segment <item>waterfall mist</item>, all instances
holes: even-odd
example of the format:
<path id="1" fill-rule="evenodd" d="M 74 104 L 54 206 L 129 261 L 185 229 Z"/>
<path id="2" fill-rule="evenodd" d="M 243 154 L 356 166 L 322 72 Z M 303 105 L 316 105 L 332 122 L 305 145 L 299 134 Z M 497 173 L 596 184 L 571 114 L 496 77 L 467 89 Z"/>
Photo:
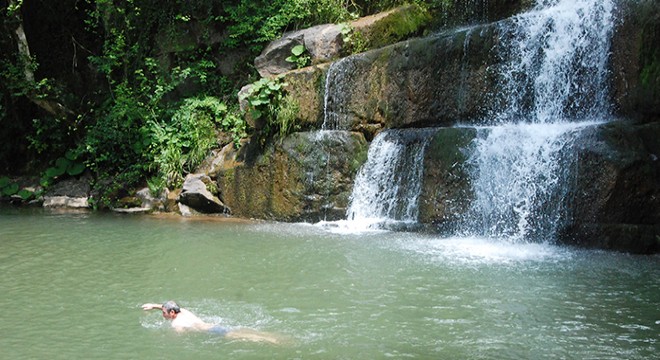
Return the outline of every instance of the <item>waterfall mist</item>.
<path id="1" fill-rule="evenodd" d="M 474 192 L 474 199 L 470 210 L 465 215 L 459 231 L 464 235 L 503 238 L 512 242 L 531 240 L 538 242 L 552 242 L 557 231 L 570 220 L 571 214 L 568 194 L 571 189 L 571 177 L 575 162 L 575 158 L 572 146 L 579 130 L 594 123 L 566 123 L 562 124 L 517 124 L 480 128 L 477 136 L 473 143 L 473 153 L 468 162 L 469 171 Z"/>

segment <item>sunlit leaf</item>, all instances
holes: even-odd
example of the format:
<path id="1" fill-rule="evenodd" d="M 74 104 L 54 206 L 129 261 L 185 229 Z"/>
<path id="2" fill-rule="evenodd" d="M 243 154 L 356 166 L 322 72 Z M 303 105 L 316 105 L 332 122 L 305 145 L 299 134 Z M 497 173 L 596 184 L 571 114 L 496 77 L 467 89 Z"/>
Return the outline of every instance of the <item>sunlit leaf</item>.
<path id="1" fill-rule="evenodd" d="M 305 50 L 305 49 L 304 45 L 297 45 L 292 48 L 291 53 L 296 56 L 300 56 Z"/>

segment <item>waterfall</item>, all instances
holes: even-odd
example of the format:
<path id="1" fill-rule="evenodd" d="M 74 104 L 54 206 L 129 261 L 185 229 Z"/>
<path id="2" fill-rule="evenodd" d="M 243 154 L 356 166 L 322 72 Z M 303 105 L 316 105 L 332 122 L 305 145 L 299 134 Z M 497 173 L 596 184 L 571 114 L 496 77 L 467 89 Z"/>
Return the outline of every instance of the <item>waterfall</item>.
<path id="1" fill-rule="evenodd" d="M 354 71 L 357 71 L 353 62 L 346 60 L 349 58 L 343 58 L 331 64 L 326 75 L 324 102 L 324 121 L 322 125 L 322 130 L 345 130 L 348 128 L 346 116 L 340 116 L 341 112 L 339 108 L 345 102 L 343 95 L 350 93 L 346 89 L 352 85 L 350 81 L 351 75 Z"/>
<path id="2" fill-rule="evenodd" d="M 478 134 L 473 143 L 475 151 L 468 161 L 474 194 L 471 210 L 466 214 L 461 230 L 462 234 L 490 237 L 504 238 L 512 242 L 518 242 L 530 239 L 540 242 L 553 242 L 556 231 L 570 220 L 570 206 L 567 195 L 571 187 L 570 177 L 575 161 L 572 146 L 580 129 L 594 123 L 576 123 L 538 124 L 518 124 L 497 126 L 478 129 Z"/>
<path id="3" fill-rule="evenodd" d="M 412 223 L 417 222 L 418 206 L 418 200 L 421 190 L 421 180 L 423 172 L 423 155 L 431 135 L 436 130 L 428 129 L 412 129 L 408 130 L 387 130 L 380 133 L 373 141 L 369 148 L 367 161 L 357 175 L 352 193 L 350 206 L 347 213 L 348 220 L 360 223 L 369 226 L 379 226 L 387 222 Z"/>
<path id="4" fill-rule="evenodd" d="M 607 61 L 612 23 L 612 2 L 595 0 L 540 0 L 534 9 L 501 24 L 507 37 L 501 50 L 505 65 L 500 72 L 502 93 L 505 97 L 503 106 L 492 113 L 494 127 L 480 129 L 473 143 L 473 153 L 468 161 L 475 199 L 461 229 L 463 233 L 519 241 L 528 240 L 552 242 L 558 230 L 571 219 L 568 198 L 573 160 L 571 149 L 576 134 L 582 128 L 609 118 L 609 104 L 607 96 Z"/>
<path id="5" fill-rule="evenodd" d="M 494 94 L 499 104 L 484 122 L 493 126 L 478 128 L 477 136 L 470 146 L 467 162 L 474 198 L 458 230 L 459 234 L 503 238 L 513 241 L 531 241 L 551 242 L 562 226 L 570 220 L 570 206 L 568 197 L 575 160 L 572 149 L 576 135 L 582 128 L 608 120 L 610 112 L 607 63 L 612 25 L 613 0 L 538 0 L 536 6 L 530 11 L 498 23 L 501 40 L 496 50 L 501 61 L 493 67 L 500 79 Z M 375 138 L 369 150 L 368 159 L 356 178 L 347 217 L 349 221 L 385 222 L 390 221 L 416 223 L 418 214 L 417 201 L 420 195 L 424 152 L 433 130 L 386 130 Z M 340 88 L 350 86 L 350 72 L 355 70 L 340 62 L 329 70 L 326 95 L 326 121 L 336 127 L 341 123 L 332 110 L 341 104 Z"/>
<path id="6" fill-rule="evenodd" d="M 500 70 L 501 82 L 499 91 L 503 96 L 504 106 L 494 111 L 493 117 L 496 123 L 523 122 L 549 123 L 568 120 L 595 119 L 601 118 L 609 113 L 607 62 L 613 23 L 612 16 L 613 4 L 611 0 L 539 0 L 532 11 L 515 16 L 509 21 L 501 21 L 501 30 L 505 37 L 499 52 L 505 66 Z"/>

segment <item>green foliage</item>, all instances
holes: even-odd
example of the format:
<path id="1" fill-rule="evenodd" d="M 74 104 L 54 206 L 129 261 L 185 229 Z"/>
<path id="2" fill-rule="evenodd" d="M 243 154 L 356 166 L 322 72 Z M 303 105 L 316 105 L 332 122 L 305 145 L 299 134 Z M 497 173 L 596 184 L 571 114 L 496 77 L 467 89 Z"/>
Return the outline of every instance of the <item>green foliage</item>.
<path id="1" fill-rule="evenodd" d="M 148 125 L 148 130 L 152 139 L 149 150 L 153 157 L 153 161 L 160 175 L 160 180 L 151 180 L 155 188 L 164 183 L 167 186 L 180 186 L 186 173 L 193 171 L 204 159 L 208 155 L 208 151 L 217 144 L 215 129 L 217 125 L 230 132 L 237 134 L 244 130 L 228 112 L 228 107 L 216 98 L 212 97 L 186 99 L 168 121 L 149 120 Z"/>
<path id="2" fill-rule="evenodd" d="M 11 196 L 17 193 L 19 189 L 19 185 L 16 183 L 11 181 L 8 177 L 4 176 L 0 178 L 0 196 Z"/>
<path id="3" fill-rule="evenodd" d="M 280 76 L 275 78 L 262 78 L 253 84 L 246 93 L 241 95 L 242 99 L 248 102 L 248 111 L 255 122 L 263 122 L 264 126 L 260 134 L 261 142 L 275 134 L 279 134 L 282 137 L 289 133 L 293 127 L 297 113 L 299 109 L 299 105 L 291 99 L 285 96 L 285 88 L 288 84 L 283 82 Z"/>
<path id="4" fill-rule="evenodd" d="M 240 87 L 257 75 L 251 64 L 234 58 L 236 75 L 221 74 L 226 68 L 225 55 L 243 54 L 247 58 L 254 57 L 266 43 L 280 36 L 285 31 L 326 23 L 346 22 L 375 9 L 381 10 L 403 2 L 398 0 L 363 1 L 359 0 L 232 0 L 220 2 L 213 0 L 188 1 L 128 0 L 118 2 L 113 0 L 65 0 L 87 14 L 84 26 L 55 26 L 82 20 L 69 18 L 47 24 L 50 29 L 66 28 L 66 39 L 72 39 L 74 55 L 68 50 L 57 53 L 67 55 L 59 64 L 80 60 L 83 52 L 89 59 L 83 66 L 76 63 L 71 82 L 63 81 L 57 74 L 69 77 L 68 70 L 38 68 L 37 58 L 20 58 L 10 35 L 0 38 L 0 120 L 26 118 L 16 132 L 25 134 L 30 155 L 51 165 L 43 174 L 43 183 L 47 185 L 64 176 L 74 176 L 87 169 L 95 176 L 94 206 L 105 206 L 129 187 L 146 182 L 155 190 L 178 184 L 184 175 L 195 168 L 212 147 L 218 146 L 215 131 L 227 132 L 237 146 L 247 134 L 247 124 L 239 110 L 235 94 Z M 281 79 L 262 79 L 254 83 L 246 98 L 252 118 L 264 121 L 266 125 L 260 136 L 283 136 L 295 130 L 299 103 L 286 96 Z M 56 99 L 76 113 L 68 117 L 57 118 L 33 112 L 22 112 L 20 97 L 35 99 Z M 301 46 L 293 48 L 289 60 L 302 68 L 310 63 L 309 53 Z M 366 48 L 364 38 L 350 31 L 343 35 L 356 52 Z M 21 0 L 15 0 L 2 16 L 29 15 Z M 27 81 L 26 70 L 45 75 L 41 81 Z M 67 149 L 73 149 L 76 155 L 73 159 Z M 60 101 L 67 95 L 69 102 Z"/>
<path id="5" fill-rule="evenodd" d="M 346 23 L 341 23 L 339 25 L 343 43 L 343 48 L 346 55 L 354 54 L 362 52 L 367 50 L 368 46 L 367 41 L 363 33 L 355 30 L 350 24 Z"/>
<path id="6" fill-rule="evenodd" d="M 22 189 L 18 191 L 17 194 L 23 201 L 27 201 L 34 197 L 35 197 L 35 193 L 27 189 Z"/>
<path id="7" fill-rule="evenodd" d="M 241 95 L 242 100 L 247 100 L 248 104 L 248 109 L 253 119 L 264 119 L 267 123 L 271 123 L 276 118 L 278 109 L 280 102 L 284 95 L 284 88 L 287 84 L 282 82 L 281 77 L 274 78 L 262 78 L 252 84 L 246 93 Z"/>
<path id="8" fill-rule="evenodd" d="M 3 87 L 6 87 L 12 97 L 16 97 L 25 96 L 34 91 L 34 84 L 25 77 L 25 70 L 33 72 L 38 68 L 37 60 L 32 57 L 28 58 L 19 54 L 2 54 L 0 57 L 0 78 L 3 83 Z"/>
<path id="9" fill-rule="evenodd" d="M 17 195 L 23 201 L 27 201 L 31 199 L 41 195 L 41 192 L 34 192 L 28 189 L 20 189 L 20 185 L 16 182 L 11 181 L 8 177 L 4 176 L 0 178 L 0 197 L 8 197 Z"/>
<path id="10" fill-rule="evenodd" d="M 11 15 L 19 11 L 23 3 L 23 0 L 16 0 L 14 1 L 10 1 L 7 7 L 7 11 L 8 15 Z"/>
<path id="11" fill-rule="evenodd" d="M 401 40 L 407 37 L 418 33 L 425 25 L 429 24 L 432 19 L 426 7 L 415 4 L 405 6 L 406 11 L 394 12 L 373 26 L 366 35 L 368 39 L 368 48 L 375 48 L 384 46 Z"/>
<path id="12" fill-rule="evenodd" d="M 247 110 L 257 123 L 260 119 L 264 124 L 263 130 L 261 134 L 261 141 L 276 134 L 281 138 L 296 130 L 296 123 L 297 115 L 300 109 L 299 104 L 295 98 L 286 95 L 285 88 L 288 84 L 283 82 L 281 77 L 274 78 L 263 78 L 252 84 L 248 91 L 240 96 L 249 104 Z"/>
<path id="13" fill-rule="evenodd" d="M 306 48 L 301 44 L 294 46 L 291 50 L 291 55 L 285 59 L 288 62 L 295 63 L 297 68 L 302 68 L 309 65 L 311 60 L 311 56 L 306 52 Z"/>
<path id="14" fill-rule="evenodd" d="M 46 169 L 46 170 L 43 174 L 40 182 L 43 187 L 47 187 L 51 185 L 55 179 L 59 178 L 65 175 L 72 176 L 76 176 L 82 174 L 86 168 L 84 162 L 79 158 L 80 154 L 78 151 L 68 150 L 64 157 L 60 157 L 55 160 L 54 165 Z"/>
<path id="15" fill-rule="evenodd" d="M 300 109 L 300 105 L 296 99 L 290 96 L 284 96 L 281 102 L 276 116 L 278 127 L 278 134 L 281 139 L 293 132 L 297 130 L 296 123 L 298 113 Z"/>
<path id="16" fill-rule="evenodd" d="M 304 28 L 319 24 L 330 23 L 337 23 L 357 18 L 360 14 L 360 8 L 355 2 L 343 0 L 290 0 L 283 1 L 276 16 L 280 19 L 279 21 L 288 25 L 294 29 Z"/>

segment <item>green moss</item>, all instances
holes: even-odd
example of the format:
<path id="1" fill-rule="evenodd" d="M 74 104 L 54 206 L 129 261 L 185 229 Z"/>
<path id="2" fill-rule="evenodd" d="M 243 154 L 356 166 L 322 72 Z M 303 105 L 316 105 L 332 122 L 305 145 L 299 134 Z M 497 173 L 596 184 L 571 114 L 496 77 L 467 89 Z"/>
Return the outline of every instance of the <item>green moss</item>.
<path id="1" fill-rule="evenodd" d="M 466 159 L 466 155 L 461 149 L 467 148 L 476 135 L 475 129 L 446 128 L 436 134 L 430 144 L 426 152 L 441 163 L 448 164 L 458 164 L 463 163 Z"/>
<path id="2" fill-rule="evenodd" d="M 412 4 L 403 6 L 399 11 L 395 11 L 391 14 L 371 27 L 365 35 L 368 45 L 367 47 L 371 49 L 380 47 L 400 41 L 408 37 L 418 34 L 429 24 L 432 19 L 430 14 L 427 10 L 416 4 Z"/>
<path id="3" fill-rule="evenodd" d="M 362 134 L 353 133 L 352 138 L 353 136 L 355 146 L 351 152 L 352 155 L 350 163 L 350 170 L 351 174 L 356 174 L 362 165 L 367 161 L 369 145 L 365 140 Z"/>

